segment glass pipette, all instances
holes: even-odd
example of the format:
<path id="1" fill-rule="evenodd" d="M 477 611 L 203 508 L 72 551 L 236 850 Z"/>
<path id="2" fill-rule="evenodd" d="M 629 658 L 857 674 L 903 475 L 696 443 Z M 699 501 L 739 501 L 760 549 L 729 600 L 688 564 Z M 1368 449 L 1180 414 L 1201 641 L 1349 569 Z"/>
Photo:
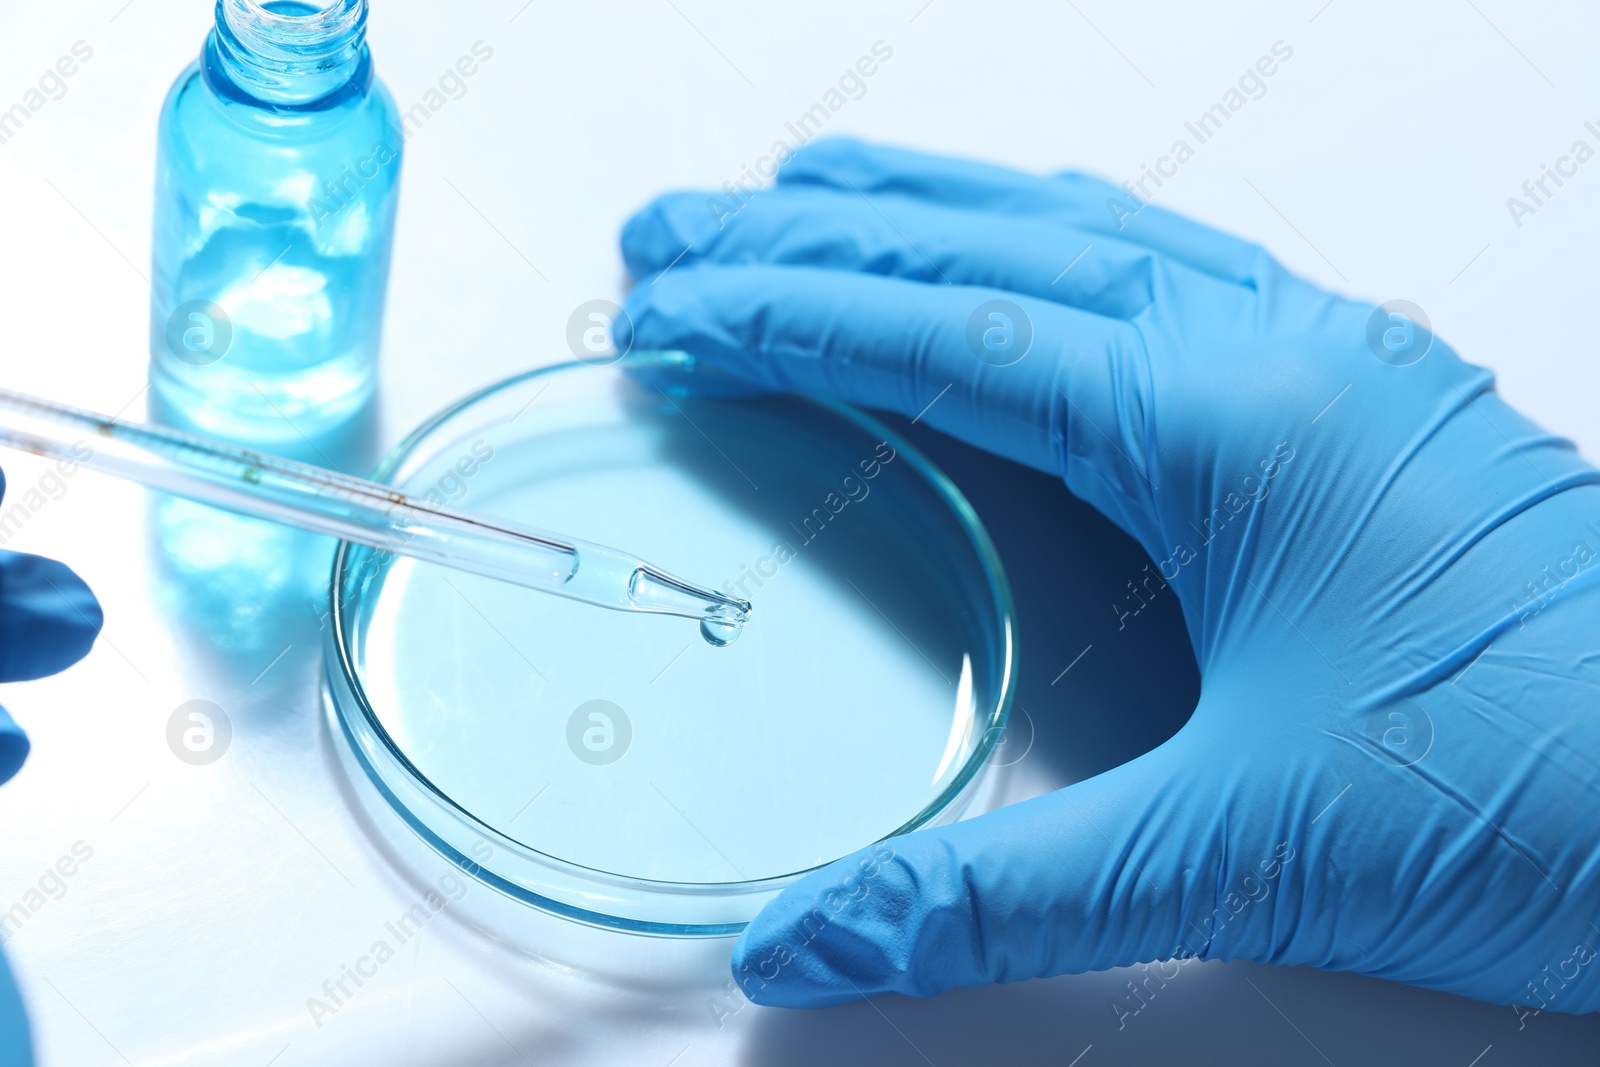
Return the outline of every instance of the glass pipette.
<path id="1" fill-rule="evenodd" d="M 0 388 L 0 444 L 73 463 L 220 508 L 297 527 L 615 610 L 673 615 L 700 620 L 703 637 L 715 646 L 732 642 L 750 617 L 750 603 L 685 581 L 638 558 L 604 546 L 539 529 L 436 507 L 385 485 L 166 428 L 118 420 Z"/>

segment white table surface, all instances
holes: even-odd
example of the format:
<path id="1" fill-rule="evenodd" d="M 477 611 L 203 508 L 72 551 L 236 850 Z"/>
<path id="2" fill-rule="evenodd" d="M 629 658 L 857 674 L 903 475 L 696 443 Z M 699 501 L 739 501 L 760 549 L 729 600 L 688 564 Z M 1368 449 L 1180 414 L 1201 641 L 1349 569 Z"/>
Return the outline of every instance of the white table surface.
<path id="1" fill-rule="evenodd" d="M 1586 4 L 1478 0 L 1409 6 L 1366 0 L 1131 4 L 957 0 L 756 4 L 723 0 L 376 2 L 370 35 L 381 74 L 406 108 L 479 39 L 495 55 L 408 145 L 387 327 L 379 439 L 386 445 L 450 397 L 562 354 L 571 309 L 623 287 L 615 233 L 629 212 L 663 187 L 718 187 L 760 156 L 877 40 L 895 52 L 826 129 L 1042 170 L 1082 167 L 1122 180 L 1153 160 L 1277 40 L 1294 58 L 1162 190 L 1158 201 L 1261 241 L 1300 272 L 1355 295 L 1414 300 L 1465 356 L 1495 367 L 1510 399 L 1597 457 L 1593 236 L 1600 231 L 1600 162 L 1591 162 L 1518 228 L 1505 201 L 1600 119 L 1599 11 Z M 359 808 L 318 710 L 320 543 L 218 519 L 180 550 L 165 531 L 185 515 L 130 486 L 82 472 L 6 546 L 65 557 L 93 584 L 107 611 L 104 638 L 72 672 L 0 693 L 35 745 L 24 771 L 0 791 L 0 911 L 81 840 L 94 854 L 5 945 L 34 1018 L 41 1065 L 553 1064 L 1144 1064 L 1164 1058 L 1203 1063 L 1595 1063 L 1600 1018 L 1533 1016 L 1359 977 L 1235 964 L 1190 965 L 1120 1029 L 1111 1007 L 1131 973 L 1068 977 L 916 1001 L 894 998 L 813 1013 L 760 1010 L 725 990 L 727 944 L 642 941 L 531 920 L 523 948 L 481 935 L 467 907 L 445 911 L 319 1028 L 305 1004 L 446 869 L 407 858 Z M 212 16 L 204 0 L 79 0 L 0 7 L 0 109 L 81 39 L 94 55 L 0 152 L 0 381 L 88 407 L 137 415 L 143 403 L 155 120 L 166 86 L 195 53 Z M 1188 715 L 1195 670 L 1170 603 L 1119 633 L 1105 605 L 1142 563 L 1136 549 L 1053 484 L 927 433 L 919 437 L 975 498 L 1021 591 L 1022 702 L 1037 739 L 1000 784 L 1018 798 L 1089 775 L 1161 741 Z M 223 706 L 234 726 L 232 749 L 207 768 L 175 760 L 163 736 L 172 709 L 197 697 Z M 236 563 L 261 536 L 300 562 L 266 573 Z M 13 493 L 38 482 L 40 463 L 4 456 Z M 1049 681 L 1087 645 L 1085 659 L 1057 686 Z"/>

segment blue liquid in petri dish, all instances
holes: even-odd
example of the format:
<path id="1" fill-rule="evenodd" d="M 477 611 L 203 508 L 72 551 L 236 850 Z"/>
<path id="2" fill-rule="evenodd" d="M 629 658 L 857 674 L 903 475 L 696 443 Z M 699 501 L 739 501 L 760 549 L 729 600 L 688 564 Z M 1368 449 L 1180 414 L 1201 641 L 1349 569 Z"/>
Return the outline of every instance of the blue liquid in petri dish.
<path id="1" fill-rule="evenodd" d="M 407 464 L 401 484 L 414 493 L 435 492 L 458 508 L 519 520 L 614 546 L 753 602 L 753 618 L 735 642 L 717 648 L 690 620 L 603 610 L 407 559 L 389 560 L 352 601 L 359 681 L 382 729 L 419 775 L 471 816 L 527 848 L 611 875 L 679 883 L 740 883 L 787 875 L 836 859 L 899 830 L 942 797 L 991 738 L 1010 669 L 1005 594 L 996 595 L 968 526 L 902 445 L 878 436 L 876 424 L 794 397 L 670 401 L 612 371 L 585 370 L 615 379 L 595 396 L 540 396 L 516 417 L 473 430 L 455 420 L 421 446 L 432 459 Z"/>

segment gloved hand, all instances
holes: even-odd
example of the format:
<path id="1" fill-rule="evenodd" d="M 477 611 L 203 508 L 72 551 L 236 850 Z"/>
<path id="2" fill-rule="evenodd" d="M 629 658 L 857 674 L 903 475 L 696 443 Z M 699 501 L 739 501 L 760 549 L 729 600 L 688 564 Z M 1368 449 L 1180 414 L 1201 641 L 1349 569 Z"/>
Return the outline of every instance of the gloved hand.
<path id="1" fill-rule="evenodd" d="M 87 585 L 64 564 L 37 556 L 0 549 L 0 683 L 38 679 L 62 671 L 88 653 L 100 631 L 103 620 L 101 608 Z M 10 779 L 21 766 L 30 748 L 26 736 L 0 707 L 0 784 Z M 0 531 L 6 531 L 4 501 L 6 486 L 4 475 L 0 472 Z"/>
<path id="2" fill-rule="evenodd" d="M 33 555 L 0 550 L 0 683 L 35 679 L 59 672 L 86 655 L 99 632 L 103 619 L 101 608 L 86 584 L 65 565 Z M 27 1024 L 18 992 L 4 961 L 0 957 L 0 1064 L 32 1064 Z M 20 768 L 29 750 L 28 739 L 0 706 L 0 783 L 10 779 Z M 4 506 L 5 478 L 0 473 L 0 532 L 9 533 Z"/>
<path id="3" fill-rule="evenodd" d="M 806 147 L 781 169 L 777 186 L 740 204 L 718 194 L 665 195 L 628 222 L 621 243 L 635 279 L 618 345 L 680 349 L 762 386 L 828 395 L 921 418 L 980 447 L 1053 473 L 1141 542 L 1154 561 L 1144 591 L 1176 590 L 1203 677 L 1202 696 L 1190 722 L 1159 749 L 1086 782 L 958 824 L 917 832 L 818 870 L 787 890 L 750 925 L 734 948 L 733 975 L 755 1002 L 824 1006 L 890 990 L 924 996 L 959 987 L 1183 957 L 1242 959 L 1355 971 L 1493 1001 L 1579 1013 L 1600 1007 L 1600 471 L 1503 402 L 1488 371 L 1468 364 L 1414 321 L 1327 293 L 1289 273 L 1257 247 L 1131 199 L 1122 191 L 1081 174 L 1047 178 L 834 140 Z"/>

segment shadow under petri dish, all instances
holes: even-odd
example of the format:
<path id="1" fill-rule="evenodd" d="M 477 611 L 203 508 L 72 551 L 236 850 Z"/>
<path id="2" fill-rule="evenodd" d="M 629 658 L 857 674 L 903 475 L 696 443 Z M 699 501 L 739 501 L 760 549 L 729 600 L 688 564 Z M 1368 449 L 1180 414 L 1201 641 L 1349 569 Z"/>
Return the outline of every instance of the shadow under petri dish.
<path id="1" fill-rule="evenodd" d="M 416 436 L 391 463 L 399 486 L 474 513 L 496 516 L 620 548 L 684 577 L 751 600 L 753 618 L 735 643 L 715 648 L 689 619 L 606 610 L 420 562 L 349 550 L 340 567 L 346 654 L 373 725 L 413 774 L 492 836 L 610 878 L 706 887 L 784 879 L 924 822 L 951 817 L 1003 721 L 1012 667 L 1009 595 L 986 537 L 953 489 L 893 434 L 855 411 L 787 395 L 719 399 L 672 396 L 617 369 L 574 365 L 515 380 Z M 606 900 L 581 905 L 604 915 Z"/>

